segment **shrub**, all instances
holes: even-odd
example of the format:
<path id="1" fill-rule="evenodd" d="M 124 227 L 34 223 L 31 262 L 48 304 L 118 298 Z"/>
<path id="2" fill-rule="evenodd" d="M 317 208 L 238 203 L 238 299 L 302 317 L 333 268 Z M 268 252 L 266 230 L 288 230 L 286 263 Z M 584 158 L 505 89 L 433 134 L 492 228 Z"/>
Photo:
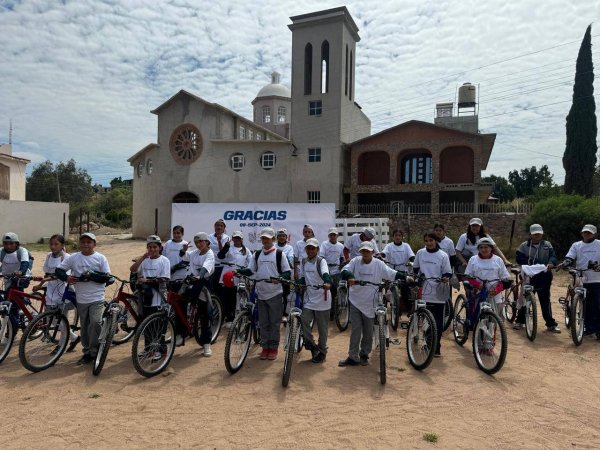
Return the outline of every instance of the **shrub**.
<path id="1" fill-rule="evenodd" d="M 527 227 L 536 222 L 543 226 L 546 239 L 550 241 L 554 247 L 558 256 L 562 257 L 566 254 L 572 243 L 580 239 L 580 231 L 583 225 L 589 223 L 598 226 L 600 222 L 600 202 L 594 198 L 589 199 L 576 195 L 560 195 L 555 197 L 543 200 L 536 204 L 527 221 Z"/>

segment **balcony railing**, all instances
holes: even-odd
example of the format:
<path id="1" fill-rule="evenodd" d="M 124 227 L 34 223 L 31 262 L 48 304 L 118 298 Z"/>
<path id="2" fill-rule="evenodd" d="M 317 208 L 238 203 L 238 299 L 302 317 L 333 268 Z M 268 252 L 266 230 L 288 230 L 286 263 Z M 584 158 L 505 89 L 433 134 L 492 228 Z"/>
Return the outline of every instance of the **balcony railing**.
<path id="1" fill-rule="evenodd" d="M 385 204 L 348 204 L 339 212 L 343 215 L 348 216 L 354 216 L 359 215 L 367 217 L 402 215 L 427 215 L 433 213 L 431 204 L 427 203 L 415 203 L 394 202 Z M 439 203 L 439 214 L 526 214 L 530 213 L 534 205 L 529 203 L 516 202 L 508 203 L 492 203 L 478 204 L 476 210 L 474 203 L 457 202 Z"/>

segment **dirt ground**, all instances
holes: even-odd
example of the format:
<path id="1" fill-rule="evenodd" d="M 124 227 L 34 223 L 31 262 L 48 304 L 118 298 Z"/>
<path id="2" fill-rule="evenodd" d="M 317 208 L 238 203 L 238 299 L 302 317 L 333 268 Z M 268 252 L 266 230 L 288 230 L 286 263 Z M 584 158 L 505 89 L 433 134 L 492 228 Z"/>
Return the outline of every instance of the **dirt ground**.
<path id="1" fill-rule="evenodd" d="M 564 333 L 558 335 L 546 332 L 540 317 L 537 341 L 529 343 L 523 331 L 508 330 L 508 355 L 503 370 L 491 377 L 478 370 L 471 352 L 471 340 L 459 348 L 448 331 L 442 338 L 442 358 L 435 359 L 428 369 L 417 373 L 407 361 L 404 330 L 398 332 L 402 345 L 390 347 L 387 385 L 379 384 L 377 355 L 367 367 L 337 368 L 337 362 L 347 355 L 349 331 L 340 334 L 332 322 L 327 360 L 322 366 L 311 363 L 306 352 L 301 352 L 288 388 L 281 388 L 282 356 L 275 361 L 259 361 L 255 346 L 241 371 L 232 376 L 225 369 L 223 359 L 224 331 L 213 348 L 213 356 L 205 359 L 193 339 L 177 349 L 167 372 L 152 379 L 142 378 L 131 365 L 131 343 L 112 348 L 101 376 L 93 377 L 90 366 L 75 366 L 79 352 L 65 354 L 56 366 L 37 374 L 30 373 L 20 365 L 16 345 L 0 367 L 0 399 L 2 405 L 1 448 L 78 448 L 82 447 L 161 448 L 316 448 L 600 448 L 600 343 L 587 338 L 579 348 L 574 346 L 563 325 L 563 313 L 556 299 L 565 292 L 567 277 L 561 274 L 555 281 L 552 306 Z M 127 276 L 131 258 L 144 252 L 144 242 L 100 236 L 97 250 L 106 255 L 115 275 Z M 438 443 L 424 441 L 424 433 L 434 433 Z M 36 252 L 37 261 L 43 261 L 43 252 Z"/>

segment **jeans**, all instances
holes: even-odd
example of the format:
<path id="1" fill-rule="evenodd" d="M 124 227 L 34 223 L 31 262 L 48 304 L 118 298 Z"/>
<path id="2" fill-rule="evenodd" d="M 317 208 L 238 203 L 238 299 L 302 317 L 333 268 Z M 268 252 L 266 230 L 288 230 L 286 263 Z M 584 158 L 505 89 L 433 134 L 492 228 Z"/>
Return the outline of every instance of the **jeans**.
<path id="1" fill-rule="evenodd" d="M 585 314 L 585 331 L 587 335 L 593 333 L 600 334 L 600 283 L 589 283 L 582 286 L 587 289 L 584 314 Z"/>
<path id="2" fill-rule="evenodd" d="M 311 321 L 316 323 L 319 335 L 318 344 L 318 349 L 321 353 L 326 354 L 327 350 L 328 327 L 329 321 L 329 310 L 318 311 L 305 308 L 303 310 L 300 318 L 302 327 L 302 333 L 307 349 L 311 349 L 315 347 L 314 336 L 313 338 L 311 327 Z"/>
<path id="3" fill-rule="evenodd" d="M 427 303 L 426 307 L 433 315 L 435 320 L 437 331 L 437 338 L 436 349 L 435 353 L 439 354 L 441 350 L 441 336 L 443 332 L 444 324 L 445 304 L 441 303 Z"/>
<path id="4" fill-rule="evenodd" d="M 282 295 L 279 294 L 269 299 L 258 299 L 257 302 L 259 314 L 259 323 L 261 335 L 261 347 L 268 350 L 277 349 L 279 345 L 280 335 L 280 327 L 282 316 Z"/>
<path id="5" fill-rule="evenodd" d="M 102 321 L 102 317 L 104 310 L 104 300 L 96 302 L 83 304 L 79 303 L 77 304 L 77 308 L 80 320 L 80 332 L 81 342 L 83 349 L 83 354 L 95 358 L 98 352 L 99 342 L 99 336 L 101 331 Z"/>
<path id="6" fill-rule="evenodd" d="M 553 276 L 551 272 L 543 272 L 530 278 L 530 284 L 533 286 L 538 298 L 543 318 L 544 318 L 546 327 L 550 328 L 558 325 L 552 314 L 552 311 L 550 295 L 550 290 Z M 516 322 L 521 324 L 525 324 L 525 307 L 519 309 Z"/>
<path id="7" fill-rule="evenodd" d="M 370 318 L 365 315 L 351 303 L 349 305 L 349 317 L 352 329 L 351 332 L 349 350 L 349 358 L 359 363 L 361 357 L 369 358 L 368 357 L 372 349 L 373 339 L 373 330 L 375 318 Z"/>

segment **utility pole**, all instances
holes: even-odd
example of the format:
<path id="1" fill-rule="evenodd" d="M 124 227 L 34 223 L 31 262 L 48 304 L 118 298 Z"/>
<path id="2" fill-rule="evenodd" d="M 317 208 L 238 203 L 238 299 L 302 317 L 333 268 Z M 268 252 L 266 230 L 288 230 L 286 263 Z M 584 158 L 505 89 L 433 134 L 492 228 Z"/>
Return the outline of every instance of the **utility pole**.
<path id="1" fill-rule="evenodd" d="M 12 117 L 9 122 L 9 145 L 13 144 L 12 143 L 12 133 L 13 129 L 12 124 Z"/>
<path id="2" fill-rule="evenodd" d="M 59 181 L 58 173 L 58 169 L 57 167 L 56 174 L 57 187 L 58 193 L 58 202 L 61 203 L 61 197 Z"/>

